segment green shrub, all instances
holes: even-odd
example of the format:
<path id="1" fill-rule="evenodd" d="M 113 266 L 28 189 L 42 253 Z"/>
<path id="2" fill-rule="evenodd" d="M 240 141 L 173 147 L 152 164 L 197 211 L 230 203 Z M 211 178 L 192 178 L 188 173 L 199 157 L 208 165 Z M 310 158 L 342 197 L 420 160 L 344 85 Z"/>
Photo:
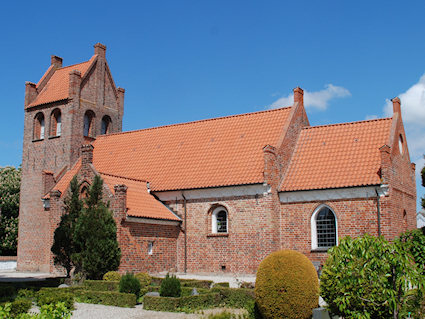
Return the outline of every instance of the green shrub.
<path id="1" fill-rule="evenodd" d="M 212 286 L 213 282 L 214 281 L 207 280 L 203 280 L 185 279 L 180 279 L 181 285 L 183 287 L 184 287 L 203 288 L 208 289 Z"/>
<path id="2" fill-rule="evenodd" d="M 139 280 L 135 277 L 133 273 L 126 273 L 124 276 L 123 275 L 119 284 L 119 291 L 123 293 L 131 293 L 135 294 L 137 298 L 139 297 L 141 286 Z"/>
<path id="3" fill-rule="evenodd" d="M 31 299 L 35 298 L 36 292 L 34 290 L 28 289 L 20 289 L 17 294 L 17 298 L 22 298 Z"/>
<path id="4" fill-rule="evenodd" d="M 421 271 L 424 276 L 425 274 L 425 235 L 421 229 L 413 229 L 415 230 L 408 231 L 404 233 L 397 239 L 401 244 L 410 254 L 413 258 L 418 267 Z"/>
<path id="5" fill-rule="evenodd" d="M 160 286 L 163 279 L 164 278 L 157 277 L 153 277 L 152 275 L 151 280 L 152 278 L 151 286 Z"/>
<path id="6" fill-rule="evenodd" d="M 94 291 L 82 290 L 75 293 L 76 298 L 79 302 L 108 305 L 122 307 L 135 307 L 137 300 L 136 295 L 131 293 L 123 293 L 111 291 Z"/>
<path id="7" fill-rule="evenodd" d="M 339 244 L 328 251 L 329 255 L 322 270 L 320 287 L 321 295 L 327 303 L 330 310 L 334 314 L 348 318 L 407 318 L 410 311 L 413 316 L 418 316 L 420 302 L 424 297 L 424 277 L 403 244 L 396 240 L 393 244 L 388 242 L 382 237 L 377 238 L 369 235 L 353 239 L 347 237 L 341 240 Z M 412 287 L 419 287 L 413 290 Z"/>
<path id="8" fill-rule="evenodd" d="M 139 281 L 142 288 L 149 286 L 151 284 L 152 280 L 151 276 L 149 274 L 142 272 L 138 272 L 140 273 L 136 273 L 135 276 Z"/>
<path id="9" fill-rule="evenodd" d="M 64 291 L 62 291 L 62 288 L 58 288 L 54 289 L 41 289 L 36 295 L 36 299 L 38 306 L 40 306 L 52 304 L 56 304 L 60 302 L 63 302 L 66 308 L 70 309 L 74 309 L 74 298 L 72 293 Z"/>
<path id="10" fill-rule="evenodd" d="M 55 304 L 50 304 L 41 306 L 40 311 L 40 315 L 35 315 L 27 318 L 54 319 L 70 319 L 72 314 L 71 310 L 65 306 L 65 304 L 61 302 L 59 302 Z"/>
<path id="11" fill-rule="evenodd" d="M 15 287 L 7 285 L 8 286 L 0 286 L 0 299 L 4 299 L 6 298 L 10 300 L 16 295 L 16 291 Z"/>
<path id="12" fill-rule="evenodd" d="M 121 279 L 121 274 L 119 272 L 115 271 L 109 271 L 103 276 L 103 280 L 106 281 L 120 281 Z"/>
<path id="13" fill-rule="evenodd" d="M 312 315 L 312 310 L 318 306 L 319 286 L 317 274 L 313 265 L 307 257 L 300 253 L 292 250 L 282 250 L 273 253 L 266 257 L 260 264 L 257 273 L 255 288 L 255 297 L 260 311 L 265 318 L 310 318 Z"/>
<path id="14" fill-rule="evenodd" d="M 27 313 L 29 309 L 30 309 L 32 305 L 32 301 L 28 299 L 18 298 L 11 303 L 11 305 L 10 316 L 13 318 L 17 317 L 18 315 L 23 313 Z"/>
<path id="15" fill-rule="evenodd" d="M 200 294 L 211 293 L 211 291 L 210 289 L 200 288 L 185 287 L 181 287 L 181 296 L 190 296 L 194 288 Z"/>
<path id="16" fill-rule="evenodd" d="M 92 280 L 85 280 L 84 283 L 84 288 L 85 286 L 88 290 L 103 291 L 119 291 L 119 281 L 112 281 Z"/>
<path id="17" fill-rule="evenodd" d="M 193 296 L 188 296 L 176 298 L 174 297 L 168 297 L 146 296 L 144 298 L 144 309 L 149 310 L 162 311 L 177 312 L 183 310 L 187 312 L 192 312 L 196 310 L 205 309 L 216 307 L 220 305 L 220 294 L 216 293 L 210 293 Z"/>
<path id="18" fill-rule="evenodd" d="M 216 292 L 220 293 L 222 303 L 229 307 L 234 308 L 246 308 L 249 303 L 255 300 L 254 290 L 250 289 L 238 288 L 215 287 L 211 289 L 211 292 Z"/>
<path id="19" fill-rule="evenodd" d="M 219 283 L 215 283 L 214 282 L 213 287 L 222 287 L 229 288 L 229 282 L 221 282 Z"/>
<path id="20" fill-rule="evenodd" d="M 168 273 L 167 274 L 165 278 L 161 283 L 160 290 L 160 296 L 165 297 L 180 297 L 181 295 L 181 285 L 179 280 L 174 274 L 170 277 Z"/>

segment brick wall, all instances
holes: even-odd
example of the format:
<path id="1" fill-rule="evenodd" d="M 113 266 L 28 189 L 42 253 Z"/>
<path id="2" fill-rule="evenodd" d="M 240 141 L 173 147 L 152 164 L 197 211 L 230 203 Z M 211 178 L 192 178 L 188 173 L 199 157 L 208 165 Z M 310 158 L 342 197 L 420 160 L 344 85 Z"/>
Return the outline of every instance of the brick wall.
<path id="1" fill-rule="evenodd" d="M 51 258 L 50 249 L 52 242 L 52 229 L 56 221 L 51 221 L 51 212 L 44 210 L 41 199 L 52 185 L 51 180 L 43 178 L 43 171 L 50 171 L 55 178 L 62 172 L 72 167 L 79 157 L 81 145 L 86 143 L 83 133 L 84 113 L 88 110 L 92 110 L 96 115 L 94 123 L 94 136 L 100 134 L 101 120 L 104 115 L 108 115 L 112 120 L 111 132 L 120 132 L 122 128 L 124 89 L 116 89 L 107 65 L 104 52 L 104 45 L 95 45 L 96 61 L 88 75 L 82 79 L 80 72 L 70 71 L 69 87 L 70 99 L 63 101 L 46 104 L 25 109 L 21 191 L 20 196 L 20 210 L 18 242 L 18 269 L 33 271 L 51 271 Z M 52 64 L 38 88 L 32 83 L 26 83 L 25 107 L 33 101 L 52 75 L 57 67 L 61 67 L 61 58 L 52 57 Z M 33 140 L 35 117 L 40 111 L 44 115 L 45 123 L 45 137 L 41 140 Z M 60 110 L 62 128 L 60 136 L 52 136 L 50 128 L 52 124 L 52 112 L 56 110 Z"/>

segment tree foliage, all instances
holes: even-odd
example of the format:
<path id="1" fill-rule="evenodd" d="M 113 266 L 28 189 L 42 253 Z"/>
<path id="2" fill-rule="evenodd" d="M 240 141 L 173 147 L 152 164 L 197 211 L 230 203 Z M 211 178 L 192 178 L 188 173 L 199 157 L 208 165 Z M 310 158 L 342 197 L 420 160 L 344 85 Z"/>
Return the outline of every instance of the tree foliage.
<path id="1" fill-rule="evenodd" d="M 79 196 L 79 184 L 76 176 L 70 181 L 70 188 L 67 196 L 64 201 L 64 205 L 65 213 L 62 215 L 60 223 L 54 233 L 54 241 L 51 250 L 54 255 L 54 260 L 55 264 L 63 266 L 66 270 L 68 278 L 70 273 L 70 272 L 74 265 L 72 261 L 72 255 L 76 252 L 73 236 L 78 218 L 81 212 L 83 206 Z"/>
<path id="2" fill-rule="evenodd" d="M 321 295 L 328 304 L 332 313 L 348 318 L 406 318 L 410 312 L 415 316 L 418 312 L 418 306 L 424 295 L 424 278 L 409 252 L 403 245 L 402 241 L 397 240 L 392 244 L 381 237 L 376 238 L 369 235 L 353 239 L 347 237 L 341 240 L 340 244 L 329 251 L 329 256 L 323 268 L 320 287 Z"/>
<path id="3" fill-rule="evenodd" d="M 74 236 L 75 252 L 72 258 L 74 264 L 81 268 L 88 278 L 93 279 L 101 279 L 105 273 L 111 270 L 117 270 L 120 262 L 121 252 L 118 243 L 116 234 L 117 228 L 111 212 L 109 208 L 102 200 L 103 181 L 99 176 L 95 176 L 82 210 L 75 227 Z"/>
<path id="4" fill-rule="evenodd" d="M 16 255 L 17 244 L 18 226 L 19 202 L 21 175 L 21 169 L 9 166 L 0 168 L 0 255 Z"/>

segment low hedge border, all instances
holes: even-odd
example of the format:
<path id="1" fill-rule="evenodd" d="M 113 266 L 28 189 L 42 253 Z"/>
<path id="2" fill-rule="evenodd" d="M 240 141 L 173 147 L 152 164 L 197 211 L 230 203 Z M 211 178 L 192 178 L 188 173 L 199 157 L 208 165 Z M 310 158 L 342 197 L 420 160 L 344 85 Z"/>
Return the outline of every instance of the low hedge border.
<path id="1" fill-rule="evenodd" d="M 75 298 L 80 302 L 87 303 L 108 305 L 112 306 L 125 307 L 134 307 L 137 302 L 136 296 L 135 294 L 115 292 L 116 291 L 107 291 L 81 290 L 75 292 Z"/>
<path id="2" fill-rule="evenodd" d="M 88 290 L 99 291 L 114 291 L 118 292 L 119 290 L 119 281 L 113 281 L 93 280 L 85 280 L 83 286 L 87 288 Z"/>
<path id="3" fill-rule="evenodd" d="M 203 288 L 208 289 L 212 287 L 213 281 L 207 280 L 184 279 L 183 279 L 179 278 L 181 285 L 181 287 Z M 156 286 L 160 286 L 162 281 L 165 278 L 156 277 L 152 277 L 152 280 L 151 285 Z"/>
<path id="4" fill-rule="evenodd" d="M 219 293 L 210 293 L 206 294 L 202 294 L 194 296 L 186 296 L 178 298 L 170 297 L 144 296 L 144 301 L 143 308 L 146 310 L 162 311 L 175 312 L 183 311 L 188 312 L 192 312 L 196 310 L 205 309 L 219 306 L 221 297 Z"/>
<path id="5" fill-rule="evenodd" d="M 254 290 L 245 288 L 233 288 L 217 287 L 211 288 L 211 292 L 219 293 L 221 297 L 221 301 L 227 306 L 233 308 L 244 308 L 251 302 L 255 301 L 255 295 Z"/>

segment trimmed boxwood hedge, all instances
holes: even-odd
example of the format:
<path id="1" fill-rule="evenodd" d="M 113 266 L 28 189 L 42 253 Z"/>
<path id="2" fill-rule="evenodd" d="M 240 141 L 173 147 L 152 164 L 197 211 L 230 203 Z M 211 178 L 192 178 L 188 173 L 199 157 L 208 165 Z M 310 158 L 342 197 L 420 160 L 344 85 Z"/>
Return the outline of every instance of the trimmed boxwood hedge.
<path id="1" fill-rule="evenodd" d="M 115 291 L 96 291 L 82 290 L 76 292 L 75 295 L 76 299 L 80 302 L 98 304 L 108 305 L 122 307 L 133 307 L 137 304 L 136 294 L 113 292 Z"/>
<path id="2" fill-rule="evenodd" d="M 187 296 L 176 298 L 170 297 L 144 296 L 144 309 L 149 310 L 162 311 L 175 312 L 184 310 L 187 311 L 191 311 L 216 307 L 220 305 L 220 293 L 210 293 L 206 294 L 202 294 L 194 296 Z"/>
<path id="3" fill-rule="evenodd" d="M 213 282 L 214 281 L 206 280 L 205 280 L 185 279 L 179 279 L 182 288 L 183 287 L 202 288 L 208 289 L 212 286 Z M 152 279 L 151 285 L 156 286 L 160 286 L 162 281 L 164 278 L 155 277 L 151 277 Z"/>
<path id="4" fill-rule="evenodd" d="M 203 288 L 208 289 L 212 286 L 213 282 L 214 281 L 204 280 L 193 280 L 183 279 L 179 279 L 181 283 L 181 287 L 182 287 Z"/>
<path id="5" fill-rule="evenodd" d="M 217 287 L 211 288 L 211 292 L 215 292 L 220 294 L 221 300 L 226 306 L 234 308 L 244 308 L 251 302 L 255 301 L 255 295 L 254 290 L 250 289 L 242 288 L 233 288 Z"/>
<path id="6" fill-rule="evenodd" d="M 72 293 L 59 288 L 53 289 L 55 288 L 42 288 L 36 295 L 36 299 L 38 306 L 41 306 L 51 304 L 55 304 L 59 302 L 63 302 L 65 303 L 65 307 L 69 309 L 74 309 L 74 297 Z"/>
<path id="7" fill-rule="evenodd" d="M 119 290 L 119 281 L 113 281 L 93 280 L 85 280 L 83 285 L 87 290 L 102 291 L 114 291 L 118 292 Z"/>
<path id="8" fill-rule="evenodd" d="M 209 289 L 203 288 L 189 287 L 182 287 L 181 290 L 181 296 L 190 296 L 194 288 L 197 290 L 198 294 L 202 294 L 211 293 L 211 290 Z"/>

